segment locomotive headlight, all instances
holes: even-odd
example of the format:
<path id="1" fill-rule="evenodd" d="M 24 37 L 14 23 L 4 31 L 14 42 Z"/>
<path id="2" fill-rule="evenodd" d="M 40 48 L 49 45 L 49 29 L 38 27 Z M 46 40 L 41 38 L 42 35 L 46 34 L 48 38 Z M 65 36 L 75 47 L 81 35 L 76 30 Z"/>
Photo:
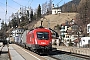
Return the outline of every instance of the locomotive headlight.
<path id="1" fill-rule="evenodd" d="M 41 42 L 41 44 L 47 44 L 45 42 Z"/>
<path id="2" fill-rule="evenodd" d="M 52 42 L 50 42 L 49 45 L 50 47 L 52 44 Z"/>
<path id="3" fill-rule="evenodd" d="M 50 43 L 52 43 L 51 41 Z"/>
<path id="4" fill-rule="evenodd" d="M 51 44 L 52 44 L 52 42 L 48 43 Z"/>

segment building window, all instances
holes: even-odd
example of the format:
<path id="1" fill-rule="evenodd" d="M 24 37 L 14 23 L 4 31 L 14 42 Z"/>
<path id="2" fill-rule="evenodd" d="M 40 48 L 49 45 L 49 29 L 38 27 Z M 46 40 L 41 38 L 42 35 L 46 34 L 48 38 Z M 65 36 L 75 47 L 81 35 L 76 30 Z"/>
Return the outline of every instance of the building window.
<path id="1" fill-rule="evenodd" d="M 20 33 L 20 30 L 19 31 Z"/>
<path id="2" fill-rule="evenodd" d="M 63 29 L 65 29 L 65 26 L 60 27 Z"/>
<path id="3" fill-rule="evenodd" d="M 84 42 L 86 41 L 84 40 L 83 40 Z"/>
<path id="4" fill-rule="evenodd" d="M 90 26 L 88 26 L 88 32 L 90 32 Z"/>
<path id="5" fill-rule="evenodd" d="M 56 10 L 55 13 L 56 15 Z"/>
<path id="6" fill-rule="evenodd" d="M 22 30 L 21 31 L 22 33 Z"/>
<path id="7" fill-rule="evenodd" d="M 90 40 L 88 40 L 88 44 L 90 44 Z"/>
<path id="8" fill-rule="evenodd" d="M 66 36 L 66 38 L 69 38 L 69 36 Z"/>

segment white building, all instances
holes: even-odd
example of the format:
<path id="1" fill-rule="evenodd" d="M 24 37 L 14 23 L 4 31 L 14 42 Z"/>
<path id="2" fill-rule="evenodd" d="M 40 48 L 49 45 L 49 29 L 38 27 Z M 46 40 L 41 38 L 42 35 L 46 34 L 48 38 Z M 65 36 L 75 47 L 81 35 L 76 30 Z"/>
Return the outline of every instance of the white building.
<path id="1" fill-rule="evenodd" d="M 54 5 L 53 3 L 52 10 L 52 14 L 60 14 L 61 12 L 61 11 L 60 7 L 54 7 Z"/>
<path id="2" fill-rule="evenodd" d="M 87 33 L 90 33 L 90 24 L 87 24 Z"/>
<path id="3" fill-rule="evenodd" d="M 86 45 L 90 44 L 90 37 L 82 37 L 80 43 L 80 47 L 84 47 Z"/>
<path id="4" fill-rule="evenodd" d="M 21 37 L 23 33 L 25 30 L 21 28 L 16 28 L 18 29 L 14 29 L 12 32 L 12 37 L 14 37 L 14 41 L 16 42 L 20 42 L 21 41 Z"/>
<path id="5" fill-rule="evenodd" d="M 66 34 L 67 26 L 65 25 L 63 25 L 61 26 L 60 35 L 63 40 L 64 38 L 67 33 Z"/>

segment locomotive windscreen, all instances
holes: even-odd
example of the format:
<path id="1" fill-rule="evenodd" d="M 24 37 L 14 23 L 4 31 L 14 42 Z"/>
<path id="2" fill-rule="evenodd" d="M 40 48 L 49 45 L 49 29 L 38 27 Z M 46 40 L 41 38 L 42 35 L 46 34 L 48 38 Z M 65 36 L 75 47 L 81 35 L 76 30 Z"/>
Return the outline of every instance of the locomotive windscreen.
<path id="1" fill-rule="evenodd" d="M 49 38 L 49 33 L 47 32 L 37 32 L 37 38 L 40 40 L 44 40 L 42 39 L 48 40 Z"/>

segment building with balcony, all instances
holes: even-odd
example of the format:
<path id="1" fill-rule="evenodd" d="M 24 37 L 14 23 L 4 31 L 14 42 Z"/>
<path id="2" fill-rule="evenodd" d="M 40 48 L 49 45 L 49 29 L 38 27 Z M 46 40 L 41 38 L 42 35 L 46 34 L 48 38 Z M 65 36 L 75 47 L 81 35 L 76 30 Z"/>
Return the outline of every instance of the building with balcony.
<path id="1" fill-rule="evenodd" d="M 80 38 L 82 36 L 79 28 L 81 28 L 74 22 L 76 21 L 73 20 L 66 22 L 60 25 L 62 26 L 59 28 L 61 28 L 60 31 L 60 35 L 62 39 L 62 40 L 66 46 L 69 46 L 69 43 L 74 43 L 72 44 L 77 43 L 80 41 L 77 42 L 74 40 L 78 40 L 78 38 Z"/>
<path id="2" fill-rule="evenodd" d="M 13 38 L 14 36 L 14 41 L 17 42 L 21 42 L 21 37 L 23 33 L 25 30 L 21 28 L 15 28 L 17 29 L 13 29 L 11 33 L 12 35 Z"/>
<path id="3" fill-rule="evenodd" d="M 60 29 L 61 27 L 60 34 L 62 41 L 64 41 L 65 36 L 67 33 L 66 32 L 68 28 L 69 27 L 64 24 L 61 24 L 61 25 Z"/>

